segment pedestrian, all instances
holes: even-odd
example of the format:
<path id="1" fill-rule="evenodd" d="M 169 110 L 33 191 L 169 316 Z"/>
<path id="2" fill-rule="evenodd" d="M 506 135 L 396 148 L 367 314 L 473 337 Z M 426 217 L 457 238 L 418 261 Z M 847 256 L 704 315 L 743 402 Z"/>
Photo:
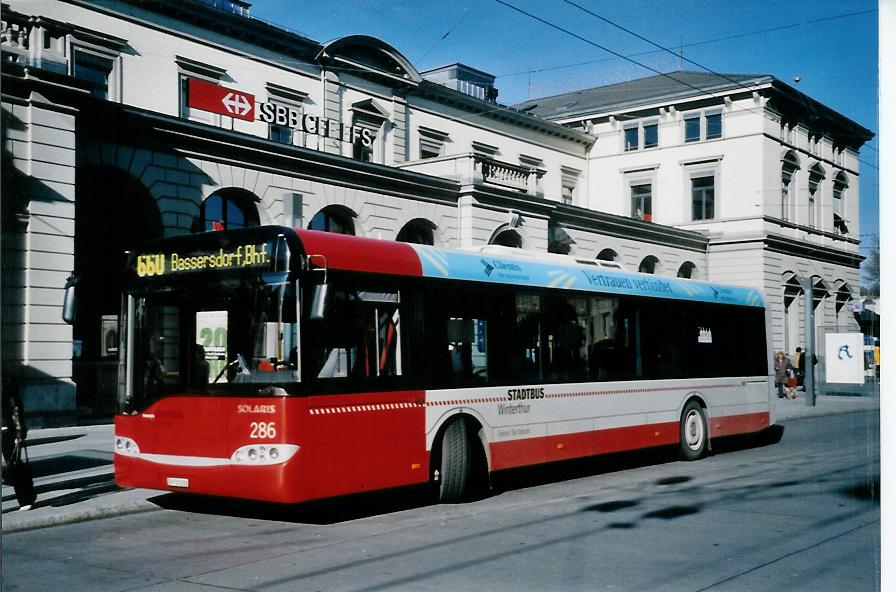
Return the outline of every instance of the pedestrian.
<path id="1" fill-rule="evenodd" d="M 785 389 L 787 386 L 788 373 L 793 371 L 794 367 L 789 357 L 782 351 L 778 351 L 774 360 L 775 382 L 778 398 L 785 398 Z"/>
<path id="2" fill-rule="evenodd" d="M 20 510 L 26 510 L 30 509 L 36 498 L 30 466 L 27 462 L 27 455 L 24 451 L 27 434 L 27 426 L 25 422 L 23 406 L 19 395 L 18 382 L 14 376 L 4 371 L 1 397 L 2 401 L 2 435 L 0 437 L 0 448 L 6 464 L 7 481 L 13 485 Z"/>
<path id="3" fill-rule="evenodd" d="M 803 351 L 801 347 L 797 347 L 794 355 L 791 359 L 792 363 L 796 369 L 797 386 L 802 386 L 802 376 L 798 369 L 799 369 L 801 361 L 803 355 Z"/>
<path id="4" fill-rule="evenodd" d="M 797 363 L 798 386 L 804 386 L 804 380 L 806 372 L 806 355 L 804 352 L 800 357 Z M 813 367 L 817 365 L 818 361 L 817 357 L 813 353 L 812 359 L 812 363 Z M 796 349 L 800 352 L 800 347 Z M 814 368 L 811 370 L 814 371 Z"/>

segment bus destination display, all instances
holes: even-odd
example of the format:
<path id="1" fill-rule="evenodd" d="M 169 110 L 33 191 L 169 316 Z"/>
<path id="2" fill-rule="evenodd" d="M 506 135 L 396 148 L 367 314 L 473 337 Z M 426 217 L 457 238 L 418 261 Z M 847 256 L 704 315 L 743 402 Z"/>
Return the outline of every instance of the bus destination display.
<path id="1" fill-rule="evenodd" d="M 176 252 L 142 254 L 137 256 L 135 262 L 135 270 L 138 277 L 162 276 L 180 272 L 211 270 L 228 270 L 268 265 L 272 260 L 270 250 L 272 245 L 268 243 L 240 245 L 228 251 L 221 247 L 217 252 L 180 254 Z"/>

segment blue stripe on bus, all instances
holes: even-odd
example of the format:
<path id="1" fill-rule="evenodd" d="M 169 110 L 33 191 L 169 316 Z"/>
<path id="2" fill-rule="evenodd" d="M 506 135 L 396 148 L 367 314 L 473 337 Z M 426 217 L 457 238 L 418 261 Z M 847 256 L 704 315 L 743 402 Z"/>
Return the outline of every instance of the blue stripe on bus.
<path id="1" fill-rule="evenodd" d="M 487 253 L 449 251 L 420 245 L 411 245 L 419 255 L 425 277 L 443 278 L 536 287 L 546 287 L 625 295 L 631 295 L 763 307 L 764 299 L 761 293 L 755 289 L 710 283 L 687 279 L 662 277 L 648 274 L 637 274 L 595 266 L 555 264 L 518 258 L 510 258 Z"/>

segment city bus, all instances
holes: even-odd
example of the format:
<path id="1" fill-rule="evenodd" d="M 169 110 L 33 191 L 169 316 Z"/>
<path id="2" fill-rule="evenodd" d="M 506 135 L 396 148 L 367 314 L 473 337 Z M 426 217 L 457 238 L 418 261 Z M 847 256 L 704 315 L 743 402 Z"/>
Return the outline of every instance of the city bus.
<path id="1" fill-rule="evenodd" d="M 257 227 L 165 238 L 130 253 L 120 323 L 119 412 L 115 419 L 115 479 L 122 486 L 291 503 L 429 482 L 441 502 L 460 502 L 487 492 L 492 475 L 498 471 L 648 447 L 675 446 L 684 460 L 701 459 L 717 437 L 758 432 L 770 426 L 772 419 L 767 317 L 762 294 L 754 289 L 625 271 L 616 263 L 491 246 L 473 250 L 455 250 L 284 227 Z"/>

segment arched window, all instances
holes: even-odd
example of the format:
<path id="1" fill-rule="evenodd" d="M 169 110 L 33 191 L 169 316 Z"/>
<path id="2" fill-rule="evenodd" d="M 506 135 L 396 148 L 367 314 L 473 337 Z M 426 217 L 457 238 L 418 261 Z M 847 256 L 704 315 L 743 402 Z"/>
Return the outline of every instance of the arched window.
<path id="1" fill-rule="evenodd" d="M 689 261 L 682 264 L 679 269 L 677 273 L 677 277 L 681 278 L 690 279 L 696 279 L 697 276 L 696 265 Z"/>
<path id="2" fill-rule="evenodd" d="M 549 225 L 548 234 L 549 239 L 548 244 L 548 252 L 551 253 L 567 255 L 571 254 L 573 245 L 576 241 L 568 234 L 564 228 L 558 225 L 552 224 Z"/>
<path id="3" fill-rule="evenodd" d="M 355 216 L 353 212 L 347 208 L 340 206 L 327 206 L 313 216 L 308 226 L 308 229 L 348 235 L 355 235 L 355 228 L 353 220 Z"/>
<path id="4" fill-rule="evenodd" d="M 642 273 L 654 274 L 658 271 L 659 261 L 655 256 L 646 256 L 642 261 L 639 266 L 639 272 Z"/>
<path id="5" fill-rule="evenodd" d="M 808 203 L 807 210 L 808 216 L 807 223 L 809 227 L 814 228 L 818 226 L 818 218 L 817 213 L 822 199 L 821 184 L 825 177 L 825 171 L 820 165 L 816 164 L 810 170 L 808 189 Z"/>
<path id="6" fill-rule="evenodd" d="M 800 167 L 798 158 L 792 150 L 788 150 L 785 154 L 782 160 L 782 170 L 781 181 L 782 185 L 781 196 L 781 220 L 788 221 L 792 219 L 792 210 L 794 202 L 796 173 Z"/>
<path id="7" fill-rule="evenodd" d="M 523 248 L 523 243 L 522 236 L 515 230 L 506 228 L 496 233 L 489 242 L 489 244 L 518 248 Z"/>
<path id="8" fill-rule="evenodd" d="M 832 196 L 833 198 L 833 222 L 834 230 L 842 234 L 848 234 L 849 231 L 845 217 L 845 201 L 846 191 L 849 185 L 847 175 L 841 171 L 834 179 Z"/>
<path id="9" fill-rule="evenodd" d="M 836 311 L 839 317 L 841 312 L 851 301 L 853 298 L 849 285 L 844 282 L 838 289 L 836 293 Z"/>
<path id="10" fill-rule="evenodd" d="M 601 250 L 595 259 L 606 261 L 610 261 L 614 262 L 618 261 L 619 257 L 618 253 L 612 249 L 606 248 Z"/>
<path id="11" fill-rule="evenodd" d="M 842 280 L 838 280 L 839 286 L 836 291 L 835 311 L 838 329 L 848 329 L 852 323 L 851 322 L 854 318 L 852 310 L 853 295 L 849 284 Z"/>
<path id="12" fill-rule="evenodd" d="M 259 216 L 255 204 L 258 200 L 252 193 L 241 189 L 230 188 L 220 190 L 214 193 L 205 200 L 200 207 L 199 226 L 199 231 L 226 230 L 259 226 Z"/>
<path id="13" fill-rule="evenodd" d="M 802 286 L 799 278 L 792 270 L 782 273 L 782 287 L 784 311 L 783 336 L 783 351 L 792 352 L 796 346 L 800 345 L 801 341 L 800 325 L 801 305 L 799 298 L 802 294 Z"/>
<path id="14" fill-rule="evenodd" d="M 423 219 L 414 219 L 403 226 L 396 237 L 396 241 L 401 242 L 428 245 L 434 245 L 434 233 L 435 225 L 430 221 Z"/>

